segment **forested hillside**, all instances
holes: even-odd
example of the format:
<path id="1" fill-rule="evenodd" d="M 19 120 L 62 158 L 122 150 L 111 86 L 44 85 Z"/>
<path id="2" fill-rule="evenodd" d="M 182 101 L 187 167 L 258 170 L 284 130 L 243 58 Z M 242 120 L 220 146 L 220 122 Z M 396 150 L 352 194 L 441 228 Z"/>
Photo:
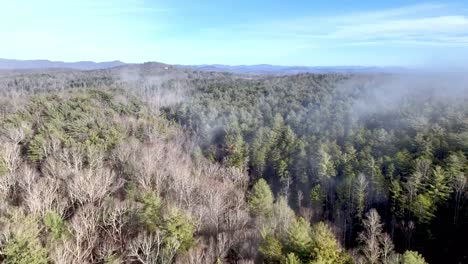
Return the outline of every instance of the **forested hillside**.
<path id="1" fill-rule="evenodd" d="M 0 219 L 1 223 L 0 258 L 5 263 L 362 263 L 462 263 L 468 262 L 468 249 L 464 243 L 468 233 L 468 215 L 466 174 L 468 149 L 468 82 L 455 75 L 416 76 L 387 74 L 304 74 L 284 76 L 261 76 L 203 72 L 161 64 L 148 63 L 93 71 L 62 70 L 27 72 L 8 72 L 0 75 Z"/>
<path id="2" fill-rule="evenodd" d="M 366 247 L 369 240 L 360 241 L 360 234 L 365 226 L 366 213 L 374 207 L 382 217 L 383 230 L 390 235 L 397 251 L 412 249 L 422 252 L 425 257 L 438 263 L 454 263 L 466 261 L 467 250 L 463 241 L 467 234 L 467 209 L 465 205 L 468 140 L 468 124 L 467 85 L 455 76 L 390 76 L 297 75 L 284 77 L 273 77 L 262 80 L 197 80 L 187 101 L 167 110 L 170 116 L 199 135 L 203 153 L 211 159 L 235 167 L 246 167 L 253 183 L 263 178 L 268 182 L 277 197 L 284 197 L 297 213 L 312 223 L 323 220 L 331 222 L 338 239 L 348 248 Z M 281 241 L 283 233 L 273 232 L 272 238 Z M 374 245 L 373 254 L 381 255 L 379 246 Z M 364 250 L 364 258 L 373 263 L 366 254 Z"/>

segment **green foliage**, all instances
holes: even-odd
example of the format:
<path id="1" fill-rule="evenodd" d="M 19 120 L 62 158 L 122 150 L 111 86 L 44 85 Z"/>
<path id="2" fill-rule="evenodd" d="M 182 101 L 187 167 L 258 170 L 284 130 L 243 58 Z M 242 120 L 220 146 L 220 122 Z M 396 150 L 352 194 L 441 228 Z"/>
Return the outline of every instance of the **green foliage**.
<path id="1" fill-rule="evenodd" d="M 322 222 L 317 223 L 311 228 L 308 222 L 302 218 L 298 218 L 289 225 L 283 233 L 281 231 L 276 234 L 284 238 L 280 241 L 272 234 L 267 234 L 264 239 L 260 249 L 268 263 L 313 263 L 320 264 L 350 263 L 351 258 L 344 253 L 329 227 Z"/>
<path id="2" fill-rule="evenodd" d="M 167 235 L 166 239 L 173 240 L 177 241 L 179 245 L 178 251 L 184 251 L 188 250 L 193 243 L 194 226 L 193 226 L 192 221 L 188 216 L 178 210 L 174 208 L 169 211 L 169 213 L 164 216 L 164 230 Z"/>
<path id="3" fill-rule="evenodd" d="M 390 80 L 382 76 L 324 75 L 302 74 L 293 76 L 258 77 L 250 79 L 238 78 L 234 76 L 210 76 L 213 78 L 193 80 L 190 92 L 191 100 L 169 108 L 167 112 L 179 123 L 192 129 L 202 140 L 203 152 L 208 156 L 213 153 L 220 154 L 226 147 L 226 139 L 206 132 L 215 127 L 221 131 L 236 127 L 235 139 L 230 141 L 240 142 L 248 149 L 242 157 L 247 163 L 247 168 L 254 180 L 261 178 L 267 179 L 274 192 L 290 195 L 289 202 L 294 207 L 312 207 L 319 217 L 346 223 L 342 228 L 347 237 L 354 237 L 356 230 L 354 222 L 368 207 L 378 207 L 385 212 L 386 222 L 407 220 L 430 223 L 436 218 L 449 217 L 436 214 L 439 209 L 450 207 L 451 180 L 463 167 L 463 157 L 467 153 L 466 118 L 467 106 L 461 98 L 442 99 L 437 96 L 428 98 L 423 89 L 415 89 L 389 107 L 373 105 L 374 90 L 380 87 L 377 83 Z M 413 176 L 422 175 L 418 168 L 418 160 L 428 161 L 432 170 L 432 166 L 442 166 L 445 176 L 438 175 L 431 181 L 431 175 L 424 174 L 420 183 Z M 367 182 L 366 188 L 356 188 L 355 181 L 363 173 Z M 372 105 L 363 111 L 356 111 L 356 106 L 363 103 Z M 316 187 L 319 182 L 324 195 L 321 204 Z M 216 160 L 229 159 L 232 153 L 228 151 L 225 156 L 214 155 Z M 414 239 L 423 240 L 431 236 L 419 235 Z M 416 211 L 424 212 L 422 217 L 417 216 Z M 347 84 L 346 89 L 342 89 L 342 82 Z M 448 163 L 454 164 L 449 169 Z M 324 208 L 324 215 L 319 211 Z"/>
<path id="4" fill-rule="evenodd" d="M 285 264 L 300 264 L 302 263 L 300 259 L 293 253 L 288 253 L 286 257 Z"/>
<path id="5" fill-rule="evenodd" d="M 270 147 L 269 144 L 269 134 L 266 128 L 260 128 L 256 133 L 255 137 L 252 144 L 251 153 L 250 163 L 253 169 L 252 175 L 256 177 L 261 177 L 265 171 L 267 160 L 266 162 L 268 152 Z"/>
<path id="6" fill-rule="evenodd" d="M 24 109 L 14 113 L 20 103 L 6 102 L 13 97 L 4 98 L 0 104 L 0 111 L 4 117 L 0 123 L 0 140 L 7 139 L 6 128 L 24 128 L 24 137 L 20 137 L 21 155 L 27 156 L 41 172 L 55 151 L 65 148 L 78 151 L 85 157 L 84 166 L 92 167 L 92 157 L 104 155 L 104 162 L 121 172 L 120 164 L 114 164 L 108 157 L 109 151 L 130 136 L 146 143 L 155 137 L 164 140 L 177 135 L 175 121 L 200 141 L 200 152 L 214 161 L 224 161 L 227 166 L 245 168 L 251 177 L 250 184 L 265 178 L 271 186 L 254 187 L 248 199 L 251 211 L 258 216 L 256 220 L 269 228 L 268 234 L 275 238 L 280 249 L 276 251 L 277 261 L 285 261 L 294 251 L 286 242 L 286 231 L 290 226 L 291 210 L 287 203 L 309 218 L 334 222 L 342 235 L 346 246 L 355 244 L 351 240 L 359 232 L 358 219 L 367 208 L 378 207 L 384 217 L 384 223 L 394 223 L 396 235 L 408 232 L 408 243 L 425 246 L 423 254 L 429 251 L 448 256 L 447 262 L 458 262 L 462 255 L 446 245 L 462 244 L 465 226 L 461 223 L 453 224 L 452 208 L 460 212 L 460 219 L 466 218 L 466 178 L 468 145 L 466 96 L 462 94 L 457 98 L 434 96 L 425 89 L 414 89 L 388 106 L 372 105 L 376 89 L 395 76 L 324 74 L 300 74 L 292 76 L 252 76 L 248 77 L 222 73 L 194 73 L 184 69 L 182 76 L 161 79 L 157 86 L 142 84 L 143 78 L 127 83 L 114 76 L 114 70 L 86 72 L 23 74 L 0 78 L 3 91 L 21 88 L 21 93 L 30 92 L 32 96 L 27 98 Z M 175 233 L 167 244 L 188 240 L 190 228 L 177 223 L 191 220 L 174 216 L 173 222 L 169 221 L 171 213 L 163 197 L 143 197 L 136 188 L 124 198 L 137 204 L 138 227 L 131 232 L 160 232 Z M 128 95 L 131 89 L 143 95 L 175 92 L 173 88 L 181 89 L 187 99 L 160 109 L 165 117 L 154 116 L 136 97 Z M 60 221 L 52 216 L 43 220 L 49 235 L 54 236 L 61 233 Z M 155 73 L 145 65 L 138 75 L 153 78 Z M 21 193 L 11 201 L 6 201 L 6 206 L 23 202 Z M 7 162 L 0 157 L 0 175 L 6 172 Z M 287 196 L 273 204 L 273 193 Z M 313 250 L 309 247 L 307 261 L 314 261 Z M 404 248 L 403 239 L 398 238 L 396 248 Z M 400 224 L 416 221 L 416 228 Z M 109 88 L 129 85 L 128 90 Z M 123 168 L 126 181 L 132 175 Z M 365 182 L 358 182 L 361 174 L 365 176 Z M 66 88 L 63 92 L 49 92 Z"/>
<path id="7" fill-rule="evenodd" d="M 335 167 L 333 163 L 332 157 L 330 155 L 327 151 L 327 146 L 323 144 L 321 144 L 318 151 L 317 156 L 317 171 L 318 177 L 324 179 L 324 178 L 336 176 L 336 172 Z"/>
<path id="8" fill-rule="evenodd" d="M 249 202 L 248 200 L 250 210 L 253 214 L 262 215 L 269 215 L 271 212 L 274 198 L 271 190 L 267 183 L 264 179 L 260 179 L 254 186 L 249 197 Z"/>
<path id="9" fill-rule="evenodd" d="M 464 166 L 467 166 L 464 164 L 468 164 L 468 162 L 465 156 L 462 152 L 455 152 L 457 153 L 453 153 L 445 160 L 447 165 L 447 172 L 449 180 L 452 180 L 465 170 Z"/>
<path id="10" fill-rule="evenodd" d="M 32 161 L 39 161 L 44 159 L 48 153 L 46 151 L 47 146 L 46 145 L 46 140 L 43 135 L 39 134 L 34 137 L 29 144 L 28 149 L 28 158 Z"/>
<path id="11" fill-rule="evenodd" d="M 436 204 L 443 202 L 447 200 L 451 192 L 451 188 L 448 185 L 448 179 L 446 173 L 440 166 L 435 166 L 437 167 L 433 170 L 431 179 L 428 185 L 428 192 L 430 196 L 434 199 Z"/>
<path id="12" fill-rule="evenodd" d="M 296 254 L 300 259 L 304 261 L 310 258 L 311 252 L 310 250 L 313 242 L 311 235 L 311 230 L 310 225 L 308 221 L 301 217 L 292 223 L 286 231 L 285 238 L 285 244 L 288 251 Z"/>
<path id="13" fill-rule="evenodd" d="M 4 226 L 8 226 L 13 232 L 9 234 L 5 244 L 0 252 L 3 258 L 3 263 L 12 264 L 28 264 L 32 263 L 39 264 L 44 264 L 48 263 L 47 254 L 47 250 L 43 247 L 39 238 L 40 230 L 35 218 L 31 216 L 27 216 L 22 212 L 15 209 L 14 211 L 10 211 L 8 218 L 2 220 Z"/>
<path id="14" fill-rule="evenodd" d="M 143 205 L 142 211 L 139 215 L 140 221 L 145 228 L 148 232 L 153 233 L 159 230 L 162 223 L 162 213 L 161 211 L 162 203 L 159 195 L 154 192 L 146 192 L 141 195 L 141 202 Z"/>
<path id="15" fill-rule="evenodd" d="M 241 168 L 244 166 L 246 159 L 246 151 L 245 144 L 244 140 L 242 136 L 238 131 L 234 132 L 228 131 L 225 137 L 225 145 L 226 147 L 224 157 L 225 155 L 225 161 L 227 166 L 232 167 L 236 167 Z"/>
<path id="16" fill-rule="evenodd" d="M 310 197 L 312 204 L 317 205 L 323 205 L 324 199 L 325 199 L 324 194 L 324 192 L 320 184 L 317 184 L 311 189 L 310 193 Z"/>
<path id="17" fill-rule="evenodd" d="M 404 199 L 402 187 L 399 181 L 397 180 L 391 180 L 389 189 L 390 193 L 391 208 L 390 206 L 390 208 L 393 213 L 399 216 L 403 215 L 401 208 L 404 208 L 404 206 L 401 206 L 405 204 L 406 203 L 402 200 Z"/>
<path id="18" fill-rule="evenodd" d="M 274 236 L 270 235 L 268 235 L 263 239 L 263 243 L 260 245 L 259 250 L 264 256 L 267 263 L 280 263 L 283 259 L 282 250 L 282 245 L 279 240 L 277 240 Z"/>
<path id="19" fill-rule="evenodd" d="M 41 246 L 39 241 L 37 238 L 25 237 L 21 237 L 19 238 L 14 238 L 7 242 L 3 249 L 3 253 L 4 259 L 3 263 L 8 264 L 32 264 L 30 263 L 39 264 L 44 264 L 48 263 L 47 256 L 47 251 Z"/>
<path id="20" fill-rule="evenodd" d="M 296 147 L 297 140 L 296 136 L 290 127 L 286 126 L 282 126 L 274 130 L 274 134 L 272 138 L 273 142 L 271 146 L 268 160 L 270 168 L 272 169 L 282 184 L 285 185 L 289 179 L 291 171 L 290 167 L 293 163 L 293 154 Z"/>
<path id="21" fill-rule="evenodd" d="M 44 224 L 51 236 L 53 240 L 59 240 L 65 236 L 67 235 L 68 231 L 66 223 L 62 217 L 56 213 L 51 211 L 47 211 L 43 218 L 43 220 Z"/>
<path id="22" fill-rule="evenodd" d="M 167 249 L 175 247 L 178 253 L 188 250 L 193 243 L 194 227 L 191 218 L 176 208 L 171 208 L 167 210 L 163 210 L 162 203 L 160 196 L 154 192 L 147 191 L 141 195 L 140 200 L 143 206 L 138 215 L 140 222 L 145 229 L 146 232 L 153 233 L 160 233 L 164 239 L 164 247 Z"/>
<path id="23" fill-rule="evenodd" d="M 32 122 L 31 126 L 35 128 L 27 143 L 27 152 L 28 156 L 31 161 L 43 161 L 53 150 L 52 146 L 56 141 L 61 145 L 68 148 L 85 149 L 92 147 L 104 152 L 110 150 L 125 137 L 123 127 L 114 119 L 121 114 L 137 114 L 133 111 L 127 112 L 123 112 L 115 108 L 112 101 L 115 95 L 111 92 L 90 90 L 84 93 L 75 93 L 67 99 L 56 95 L 44 95 L 33 97 L 23 112 L 14 114 L 22 117 L 24 121 Z"/>
<path id="24" fill-rule="evenodd" d="M 432 197 L 429 196 L 425 194 L 419 194 L 416 198 L 410 209 L 411 209 L 413 213 L 417 218 L 420 223 L 428 223 L 433 219 L 434 215 L 435 207 Z"/>
<path id="25" fill-rule="evenodd" d="M 312 240 L 311 247 L 313 263 L 330 264 L 341 263 L 345 263 L 345 259 L 342 251 L 339 244 L 334 235 L 328 226 L 324 222 L 320 222 L 312 226 L 311 234 Z"/>
<path id="26" fill-rule="evenodd" d="M 402 264 L 427 264 L 427 263 L 423 257 L 417 252 L 413 251 L 406 251 L 403 255 L 403 259 Z"/>

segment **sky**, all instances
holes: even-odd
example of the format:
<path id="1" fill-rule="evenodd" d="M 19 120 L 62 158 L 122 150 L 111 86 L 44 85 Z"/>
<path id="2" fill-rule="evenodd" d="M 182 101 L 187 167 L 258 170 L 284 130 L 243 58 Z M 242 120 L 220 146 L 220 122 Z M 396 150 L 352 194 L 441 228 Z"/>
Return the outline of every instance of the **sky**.
<path id="1" fill-rule="evenodd" d="M 468 1 L 424 1 L 329 0 L 325 1 L 303 0 L 278 1 L 274 0 L 240 0 L 234 1 L 212 0 L 185 1 L 177 0 L 41 0 L 0 0 L 0 58 L 17 59 L 44 59 L 66 61 L 105 61 L 120 60 L 131 63 L 156 61 L 173 64 L 224 64 L 237 65 L 264 64 L 318 66 L 351 65 L 373 66 L 442 67 L 466 67 L 468 63 Z"/>

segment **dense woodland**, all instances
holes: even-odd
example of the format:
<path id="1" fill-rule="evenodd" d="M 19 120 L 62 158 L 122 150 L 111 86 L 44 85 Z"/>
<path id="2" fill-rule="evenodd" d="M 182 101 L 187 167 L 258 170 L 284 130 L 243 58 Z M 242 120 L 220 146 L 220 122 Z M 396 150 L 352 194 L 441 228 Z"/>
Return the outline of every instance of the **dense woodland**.
<path id="1" fill-rule="evenodd" d="M 319 263 L 468 263 L 468 250 L 465 240 L 468 235 L 467 179 L 465 173 L 468 167 L 468 83 L 458 81 L 455 75 L 446 76 L 371 74 L 305 74 L 282 76 L 258 76 L 203 72 L 166 65 L 149 63 L 141 65 L 128 65 L 106 70 L 84 71 L 62 70 L 0 73 L 0 260 L 5 263 Z"/>

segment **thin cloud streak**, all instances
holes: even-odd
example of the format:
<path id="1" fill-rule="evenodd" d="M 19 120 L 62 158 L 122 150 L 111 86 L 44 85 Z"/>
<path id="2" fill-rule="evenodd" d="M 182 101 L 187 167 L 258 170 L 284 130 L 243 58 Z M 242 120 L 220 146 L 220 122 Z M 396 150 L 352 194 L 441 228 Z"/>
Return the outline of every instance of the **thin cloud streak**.
<path id="1" fill-rule="evenodd" d="M 468 34 L 468 17 L 462 16 L 442 16 L 438 17 L 423 18 L 411 19 L 403 19 L 389 20 L 378 22 L 371 24 L 358 24 L 343 26 L 338 30 L 323 37 L 328 38 L 350 40 L 363 39 L 380 41 L 405 40 L 417 40 L 423 37 L 428 43 L 432 38 L 435 42 L 439 42 L 441 36 L 450 37 L 445 40 L 450 40 L 447 44 L 454 42 L 457 43 L 465 40 L 462 34 Z"/>
<path id="2" fill-rule="evenodd" d="M 345 14 L 341 16 L 292 18 L 278 21 L 269 21 L 248 25 L 236 25 L 231 27 L 232 35 L 247 39 L 252 36 L 261 37 L 272 40 L 290 38 L 305 44 L 312 42 L 322 41 L 328 45 L 330 41 L 337 41 L 348 45 L 364 43 L 368 45 L 386 43 L 420 45 L 467 45 L 466 36 L 468 36 L 468 16 L 459 13 L 443 4 L 422 4 L 412 6 L 360 13 Z M 200 30 L 200 33 L 212 38 L 225 36 L 226 29 L 209 28 Z"/>

